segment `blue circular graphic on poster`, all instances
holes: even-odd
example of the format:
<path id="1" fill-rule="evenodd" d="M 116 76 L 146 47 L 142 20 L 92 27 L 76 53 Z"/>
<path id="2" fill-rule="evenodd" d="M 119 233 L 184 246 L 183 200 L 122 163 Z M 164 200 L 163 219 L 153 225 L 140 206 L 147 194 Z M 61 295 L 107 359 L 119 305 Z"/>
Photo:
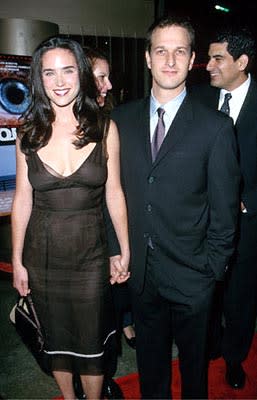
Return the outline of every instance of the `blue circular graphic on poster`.
<path id="1" fill-rule="evenodd" d="M 26 84 L 21 81 L 14 79 L 5 79 L 0 82 L 0 104 L 4 110 L 11 114 L 20 114 L 24 113 L 27 109 L 30 103 L 29 89 Z"/>

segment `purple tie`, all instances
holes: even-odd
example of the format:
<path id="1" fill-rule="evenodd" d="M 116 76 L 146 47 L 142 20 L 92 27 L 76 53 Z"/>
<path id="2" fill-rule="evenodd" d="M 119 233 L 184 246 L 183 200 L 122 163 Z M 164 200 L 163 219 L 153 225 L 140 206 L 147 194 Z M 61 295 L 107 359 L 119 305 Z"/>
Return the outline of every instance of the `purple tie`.
<path id="1" fill-rule="evenodd" d="M 163 141 L 165 136 L 165 126 L 163 118 L 165 111 L 164 109 L 160 108 L 157 109 L 158 115 L 158 120 L 157 125 L 155 129 L 153 137 L 151 146 L 152 152 L 152 160 L 155 161 L 155 159 Z"/>

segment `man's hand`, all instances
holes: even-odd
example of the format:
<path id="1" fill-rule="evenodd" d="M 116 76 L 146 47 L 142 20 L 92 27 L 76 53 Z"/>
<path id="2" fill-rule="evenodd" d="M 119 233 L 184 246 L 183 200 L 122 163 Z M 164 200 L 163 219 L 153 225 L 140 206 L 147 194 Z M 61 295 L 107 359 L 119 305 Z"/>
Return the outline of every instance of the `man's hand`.
<path id="1" fill-rule="evenodd" d="M 120 255 L 115 255 L 117 256 L 110 257 L 110 282 L 112 285 L 116 283 L 120 284 L 126 282 L 130 276 L 130 272 L 128 272 L 128 261 L 130 261 L 125 259 Z"/>

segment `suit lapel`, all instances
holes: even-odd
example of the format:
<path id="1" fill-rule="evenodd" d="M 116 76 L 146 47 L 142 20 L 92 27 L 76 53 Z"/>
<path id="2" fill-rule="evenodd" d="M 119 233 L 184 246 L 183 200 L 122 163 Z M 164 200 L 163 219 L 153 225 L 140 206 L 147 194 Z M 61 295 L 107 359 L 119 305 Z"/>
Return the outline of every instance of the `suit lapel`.
<path id="1" fill-rule="evenodd" d="M 155 161 L 152 167 L 154 167 L 160 163 L 162 159 L 166 156 L 168 152 L 172 151 L 175 147 L 177 143 L 181 141 L 190 128 L 189 127 L 189 123 L 191 119 L 192 121 L 193 115 L 192 108 L 188 96 L 186 96 L 179 109 L 168 131 L 160 149 L 158 153 Z"/>
<path id="2" fill-rule="evenodd" d="M 140 109 L 138 114 L 139 116 L 139 129 L 136 133 L 139 137 L 135 139 L 137 140 L 136 141 L 142 150 L 142 156 L 147 159 L 146 160 L 149 165 L 153 164 L 152 163 L 151 149 L 150 138 L 150 97 L 147 97 L 147 98 L 143 100 L 142 109 Z"/>
<path id="3" fill-rule="evenodd" d="M 256 99 L 257 87 L 256 83 L 252 80 L 247 93 L 246 97 L 242 106 L 235 125 L 237 129 L 244 125 L 245 124 L 250 120 L 249 114 L 253 113 L 253 111 L 256 115 L 256 110 L 253 106 L 253 104 L 256 104 Z"/>

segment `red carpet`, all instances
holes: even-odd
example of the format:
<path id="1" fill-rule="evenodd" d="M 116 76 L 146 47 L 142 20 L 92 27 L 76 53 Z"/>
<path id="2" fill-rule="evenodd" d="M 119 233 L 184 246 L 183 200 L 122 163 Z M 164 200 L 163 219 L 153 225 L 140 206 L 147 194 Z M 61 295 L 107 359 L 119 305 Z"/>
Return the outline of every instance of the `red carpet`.
<path id="1" fill-rule="evenodd" d="M 256 334 L 248 357 L 245 361 L 243 365 L 247 375 L 247 381 L 244 389 L 240 390 L 234 390 L 227 385 L 225 381 L 225 364 L 222 358 L 216 360 L 211 362 L 209 368 L 209 394 L 208 399 L 213 400 L 224 399 L 229 400 L 236 399 L 244 400 L 246 399 L 257 400 L 257 334 Z M 137 373 L 133 373 L 126 376 L 117 378 L 116 381 L 120 386 L 126 400 L 131 399 L 135 400 L 140 398 L 138 375 Z M 180 377 L 178 365 L 178 360 L 173 360 L 173 380 L 172 389 L 173 399 L 180 399 Z M 56 397 L 52 400 L 62 400 L 62 397 Z"/>
<path id="2" fill-rule="evenodd" d="M 257 333 L 255 335 L 252 346 L 248 357 L 243 364 L 247 375 L 247 381 L 244 389 L 240 390 L 233 390 L 226 384 L 224 376 L 225 376 L 225 364 L 222 358 L 216 360 L 211 362 L 209 368 L 209 399 L 213 400 L 224 399 L 239 399 L 241 400 L 246 399 L 257 400 Z M 139 399 L 140 395 L 138 377 L 138 373 L 133 373 L 126 376 L 118 378 L 116 380 L 123 392 L 125 399 Z M 178 360 L 173 360 L 173 382 L 172 387 L 173 399 L 180 399 L 180 377 L 178 365 Z M 0 271 L 8 272 L 12 272 L 11 264 L 0 262 Z M 61 400 L 61 397 L 55 397 L 55 400 Z M 193 368 L 198 366 L 192 366 Z"/>
<path id="3" fill-rule="evenodd" d="M 240 390 L 232 390 L 225 382 L 225 364 L 222 358 L 216 360 L 211 362 L 209 368 L 209 399 L 253 399 L 257 399 L 257 334 L 256 334 L 248 357 L 243 364 L 247 375 L 247 381 L 244 389 Z M 125 399 L 140 399 L 138 376 L 135 372 L 127 376 L 115 379 L 120 386 L 124 394 Z M 180 399 L 180 377 L 178 365 L 178 360 L 173 360 L 173 380 L 172 389 L 173 399 Z"/>
<path id="4" fill-rule="evenodd" d="M 2 262 L 0 262 L 0 271 L 5 272 L 11 273 L 12 271 L 12 265 L 8 263 Z"/>

